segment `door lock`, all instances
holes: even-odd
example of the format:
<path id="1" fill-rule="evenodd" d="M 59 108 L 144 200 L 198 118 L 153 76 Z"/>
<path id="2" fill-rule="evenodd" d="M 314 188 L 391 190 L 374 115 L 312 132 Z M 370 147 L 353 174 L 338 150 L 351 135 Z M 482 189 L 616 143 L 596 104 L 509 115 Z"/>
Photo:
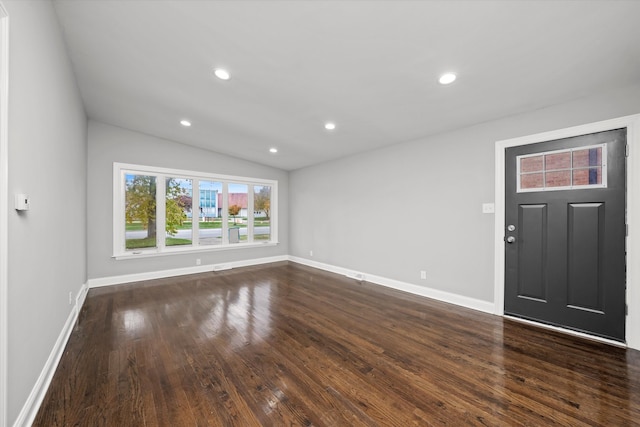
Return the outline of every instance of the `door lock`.
<path id="1" fill-rule="evenodd" d="M 511 232 L 515 231 L 516 228 L 515 225 L 508 225 L 507 228 L 507 230 Z"/>

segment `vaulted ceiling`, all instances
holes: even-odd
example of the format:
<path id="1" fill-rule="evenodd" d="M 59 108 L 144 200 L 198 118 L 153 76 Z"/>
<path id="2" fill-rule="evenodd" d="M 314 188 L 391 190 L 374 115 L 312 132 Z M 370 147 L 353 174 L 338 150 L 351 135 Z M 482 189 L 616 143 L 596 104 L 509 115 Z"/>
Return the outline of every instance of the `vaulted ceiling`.
<path id="1" fill-rule="evenodd" d="M 292 170 L 367 150 L 403 142 L 494 119 L 570 101 L 597 92 L 640 83 L 640 1 L 504 1 L 300 0 L 296 1 L 206 0 L 55 0 L 55 4 L 88 115 L 91 119 L 288 170 Z M 448 86 L 438 84 L 438 77 L 446 71 L 456 72 L 458 79 Z M 212 74 L 215 67 L 227 69 L 232 77 L 224 82 Z M 331 132 L 323 127 L 329 120 L 337 125 Z M 187 128 L 178 123 L 185 118 L 193 124 Z"/>

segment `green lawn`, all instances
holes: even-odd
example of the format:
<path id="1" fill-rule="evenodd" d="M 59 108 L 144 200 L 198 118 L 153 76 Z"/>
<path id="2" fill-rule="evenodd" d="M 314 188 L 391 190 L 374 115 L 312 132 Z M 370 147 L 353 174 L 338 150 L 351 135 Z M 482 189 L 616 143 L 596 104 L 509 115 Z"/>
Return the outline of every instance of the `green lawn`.
<path id="1" fill-rule="evenodd" d="M 203 222 L 199 222 L 199 229 L 218 229 L 222 228 L 222 219 L 216 219 L 218 220 Z M 126 231 L 140 231 L 146 229 L 141 222 L 135 221 L 137 222 L 127 223 L 125 227 Z M 231 219 L 229 222 L 229 226 L 239 227 L 242 228 L 247 228 L 246 219 L 242 219 L 245 223 L 240 223 L 241 219 L 238 218 L 238 223 L 234 223 Z M 254 221 L 254 226 L 270 226 L 270 220 L 265 220 L 261 218 Z M 177 229 L 187 230 L 192 228 L 192 221 L 184 221 L 182 225 L 178 226 Z"/>
<path id="2" fill-rule="evenodd" d="M 218 221 L 199 222 L 199 228 L 202 229 L 220 229 L 222 226 L 222 222 L 221 220 L 219 221 Z M 192 227 L 192 222 L 190 221 L 186 221 L 181 224 L 183 225 L 178 227 L 178 229 L 191 229 Z"/>
<path id="3" fill-rule="evenodd" d="M 155 236 L 150 238 L 140 239 L 126 239 L 126 249 L 132 249 L 151 248 L 156 247 L 156 240 Z M 166 242 L 166 246 L 188 245 L 192 243 L 192 241 L 188 239 L 183 239 L 167 237 Z"/>
<path id="4" fill-rule="evenodd" d="M 192 240 L 189 239 L 171 238 L 168 237 L 166 240 L 166 246 L 188 245 L 192 244 Z"/>
<path id="5" fill-rule="evenodd" d="M 138 231 L 143 230 L 145 229 L 142 224 L 143 223 L 138 222 L 135 222 L 131 223 L 126 223 L 125 228 L 126 231 Z"/>
<path id="6" fill-rule="evenodd" d="M 135 239 L 126 239 L 126 249 L 137 249 L 152 248 L 156 247 L 156 238 L 152 237 L 153 238 Z M 167 237 L 166 242 L 166 246 L 171 246 L 188 245 L 192 244 L 192 240 L 188 239 L 183 239 Z M 256 235 L 253 240 L 268 240 L 270 237 L 270 235 Z M 241 241 L 246 241 L 248 236 L 244 235 L 239 237 Z"/>

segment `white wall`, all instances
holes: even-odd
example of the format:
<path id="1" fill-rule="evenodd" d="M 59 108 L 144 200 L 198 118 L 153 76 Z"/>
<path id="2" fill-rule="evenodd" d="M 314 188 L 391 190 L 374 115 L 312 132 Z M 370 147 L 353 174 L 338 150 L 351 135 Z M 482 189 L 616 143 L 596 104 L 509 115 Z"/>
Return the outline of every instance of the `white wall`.
<path id="1" fill-rule="evenodd" d="M 20 215 L 15 211 L 11 199 L 9 208 L 8 327 L 8 423 L 12 425 L 34 386 L 72 309 L 68 301 L 70 292 L 77 293 L 86 280 L 86 134 L 87 122 L 75 80 L 51 3 L 46 1 L 3 0 L 10 18 L 9 123 L 9 195 L 26 192 L 31 198 L 31 210 Z"/>
<path id="2" fill-rule="evenodd" d="M 89 122 L 88 174 L 88 279 L 101 279 L 117 276 L 190 267 L 194 267 L 196 258 L 200 258 L 203 265 L 207 265 L 283 255 L 288 255 L 288 173 L 284 171 L 143 134 L 94 121 Z M 112 258 L 113 252 L 112 190 L 114 162 L 180 169 L 266 179 L 278 180 L 278 232 L 280 244 L 276 246 L 174 255 L 136 259 L 116 260 Z"/>
<path id="3" fill-rule="evenodd" d="M 489 302 L 493 301 L 494 285 L 493 269 L 494 216 L 481 213 L 481 204 L 494 200 L 494 149 L 496 141 L 633 114 L 640 113 L 640 85 L 608 93 L 598 94 L 572 102 L 369 152 L 295 171 L 290 174 L 290 255 Z M 419 270 L 427 271 L 427 280 L 420 280 Z"/>

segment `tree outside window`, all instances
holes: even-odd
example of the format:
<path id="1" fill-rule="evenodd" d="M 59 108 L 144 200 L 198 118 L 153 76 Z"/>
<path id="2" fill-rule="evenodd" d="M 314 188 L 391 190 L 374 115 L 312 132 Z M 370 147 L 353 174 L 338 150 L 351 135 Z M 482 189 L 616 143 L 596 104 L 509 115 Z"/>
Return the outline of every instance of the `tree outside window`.
<path id="1" fill-rule="evenodd" d="M 125 199 L 126 239 L 126 249 L 132 249 L 154 247 L 156 246 L 156 177 L 145 175 L 126 175 L 125 184 Z"/>
<path id="2" fill-rule="evenodd" d="M 157 214 L 156 195 L 156 177 L 147 175 L 127 175 L 125 179 L 125 197 L 126 241 L 126 249 L 148 248 L 157 246 L 157 235 L 156 218 Z M 191 203 L 191 198 L 186 189 L 181 186 L 179 180 L 172 178 L 166 178 L 166 209 L 165 232 L 171 236 L 167 240 L 166 245 L 189 244 L 192 240 L 174 238 L 187 218 L 186 212 Z"/>
<path id="3" fill-rule="evenodd" d="M 233 218 L 234 225 L 237 221 L 236 220 L 237 215 L 241 212 L 242 207 L 234 204 L 234 205 L 229 206 L 228 211 L 229 215 Z"/>

